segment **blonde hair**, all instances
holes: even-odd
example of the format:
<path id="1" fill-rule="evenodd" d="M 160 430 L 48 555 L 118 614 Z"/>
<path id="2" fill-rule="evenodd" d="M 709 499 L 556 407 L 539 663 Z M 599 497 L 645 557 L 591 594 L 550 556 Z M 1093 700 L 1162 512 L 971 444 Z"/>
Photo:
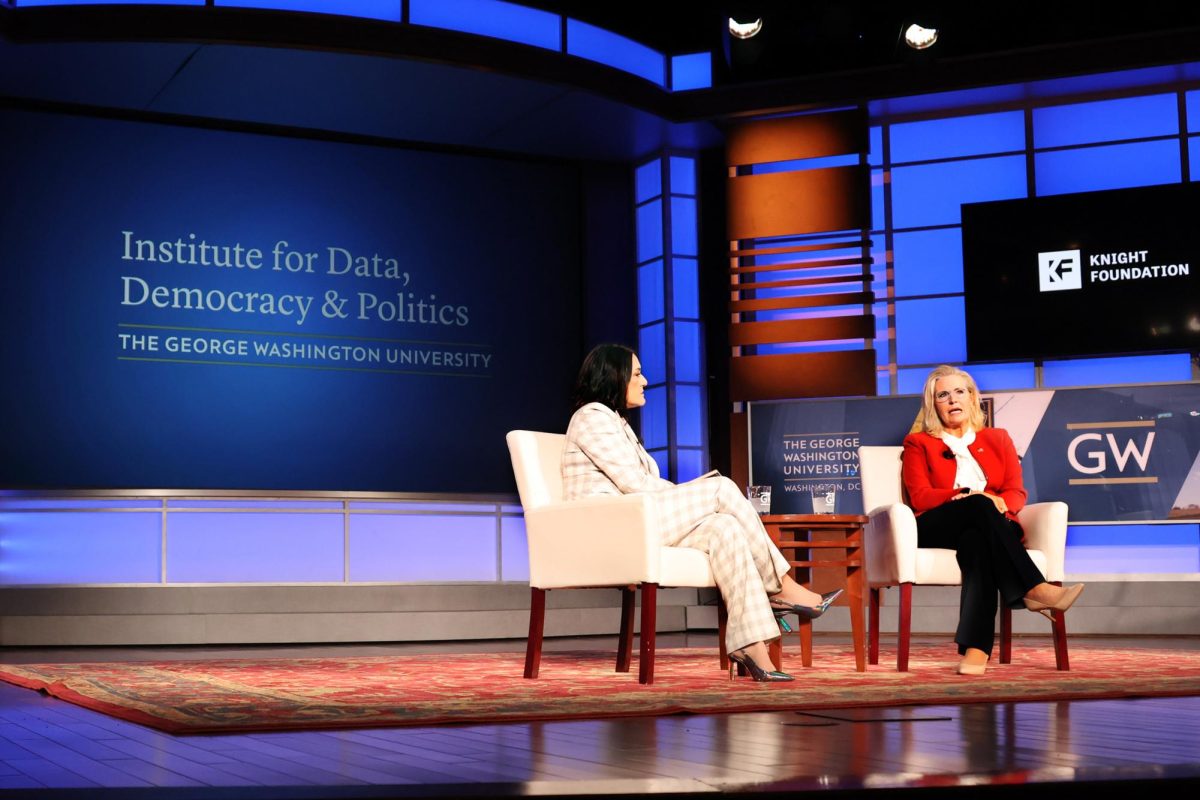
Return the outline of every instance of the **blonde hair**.
<path id="1" fill-rule="evenodd" d="M 963 378 L 967 385 L 969 400 L 967 404 L 967 424 L 974 430 L 978 431 L 986 427 L 977 386 L 970 374 L 956 367 L 941 364 L 933 370 L 927 378 L 924 386 L 922 405 L 910 430 L 911 433 L 922 432 L 938 435 L 943 431 L 943 425 L 937 413 L 934 394 L 937 381 L 945 377 L 957 376 Z"/>

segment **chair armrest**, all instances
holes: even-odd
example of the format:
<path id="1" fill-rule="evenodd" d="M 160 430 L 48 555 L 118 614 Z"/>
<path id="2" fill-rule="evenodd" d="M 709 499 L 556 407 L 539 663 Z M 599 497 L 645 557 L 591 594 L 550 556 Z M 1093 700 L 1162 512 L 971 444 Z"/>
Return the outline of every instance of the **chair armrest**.
<path id="1" fill-rule="evenodd" d="M 650 494 L 596 496 L 545 505 L 526 512 L 525 519 L 530 568 L 530 585 L 537 588 L 553 588 L 633 584 L 659 581 L 660 563 L 660 542 L 653 528 L 655 500 Z"/>
<path id="2" fill-rule="evenodd" d="M 1045 554 L 1047 561 L 1047 571 L 1046 580 L 1051 581 L 1063 581 L 1065 573 L 1065 550 L 1067 533 L 1068 507 L 1065 502 L 1056 501 L 1027 505 L 1018 513 L 1017 518 L 1024 531 L 1026 548 L 1040 550 Z"/>
<path id="3" fill-rule="evenodd" d="M 916 580 L 917 531 L 916 518 L 911 508 L 900 503 L 878 507 L 869 513 L 870 519 L 865 528 L 865 542 L 868 584 L 872 586 L 887 586 Z"/>

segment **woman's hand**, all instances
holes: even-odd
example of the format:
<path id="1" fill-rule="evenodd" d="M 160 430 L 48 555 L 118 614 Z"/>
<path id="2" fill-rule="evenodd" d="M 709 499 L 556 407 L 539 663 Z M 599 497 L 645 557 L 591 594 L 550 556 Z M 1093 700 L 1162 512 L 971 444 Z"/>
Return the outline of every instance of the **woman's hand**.
<path id="1" fill-rule="evenodd" d="M 958 500 L 975 495 L 983 495 L 989 498 L 993 503 L 1000 514 L 1007 514 L 1008 509 L 1006 501 L 1000 496 L 991 494 L 986 492 L 971 491 L 954 495 L 951 500 Z"/>

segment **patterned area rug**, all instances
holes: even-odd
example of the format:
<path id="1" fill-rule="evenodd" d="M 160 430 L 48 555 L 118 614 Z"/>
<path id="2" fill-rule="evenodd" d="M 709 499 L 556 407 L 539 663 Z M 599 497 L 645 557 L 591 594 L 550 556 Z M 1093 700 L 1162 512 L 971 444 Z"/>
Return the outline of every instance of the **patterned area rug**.
<path id="1" fill-rule="evenodd" d="M 895 672 L 894 663 L 868 667 L 865 673 L 854 672 L 852 651 L 844 645 L 816 645 L 813 669 L 800 667 L 798 650 L 785 655 L 798 679 L 794 683 L 757 684 L 745 678 L 732 682 L 718 667 L 715 650 L 660 649 L 653 686 L 638 685 L 636 658 L 631 674 L 614 673 L 611 652 L 545 653 L 539 680 L 522 679 L 523 654 L 484 654 L 377 657 L 0 665 L 0 679 L 46 693 L 97 711 L 173 733 L 202 733 L 546 720 L 683 713 L 814 709 L 857 706 L 1072 699 L 1200 694 L 1200 651 L 1124 650 L 1096 647 L 1074 648 L 1071 672 L 1057 672 L 1049 643 L 1023 643 L 1015 647 L 1012 665 L 993 665 L 983 678 L 955 675 L 953 646 L 914 646 L 908 673 Z"/>

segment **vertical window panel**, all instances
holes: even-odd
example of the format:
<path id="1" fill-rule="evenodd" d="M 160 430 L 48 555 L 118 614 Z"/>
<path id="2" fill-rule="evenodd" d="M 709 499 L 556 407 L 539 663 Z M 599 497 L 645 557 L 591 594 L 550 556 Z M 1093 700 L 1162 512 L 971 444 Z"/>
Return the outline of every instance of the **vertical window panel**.
<path id="1" fill-rule="evenodd" d="M 662 200 L 655 200 L 637 208 L 636 214 L 637 224 L 637 259 L 640 263 L 663 256 L 663 233 Z"/>
<path id="2" fill-rule="evenodd" d="M 669 158 L 670 190 L 671 194 L 688 195 L 697 195 L 696 187 L 695 160 L 691 158 L 673 156 Z"/>
<path id="3" fill-rule="evenodd" d="M 696 259 L 680 257 L 674 257 L 672 261 L 673 299 L 673 310 L 675 318 L 699 318 L 700 314 L 699 309 L 698 266 Z"/>
<path id="4" fill-rule="evenodd" d="M 882 130 L 882 126 L 871 126 L 869 130 L 869 143 L 868 164 L 871 166 L 882 166 L 884 162 L 883 156 L 884 154 Z"/>
<path id="5" fill-rule="evenodd" d="M 680 448 L 677 452 L 677 471 L 676 480 L 682 483 L 698 477 L 707 471 L 703 451 L 699 449 Z"/>
<path id="6" fill-rule="evenodd" d="M 701 357 L 702 349 L 700 324 L 696 322 L 686 322 L 676 321 L 674 325 L 675 371 L 675 380 L 699 383 L 702 379 L 702 362 Z"/>
<path id="7" fill-rule="evenodd" d="M 876 391 L 878 396 L 889 396 L 891 393 L 891 382 L 890 373 L 886 372 L 877 372 L 876 377 Z"/>
<path id="8" fill-rule="evenodd" d="M 1187 132 L 1190 133 L 1200 132 L 1200 91 L 1190 91 L 1185 93 L 1186 121 Z"/>
<path id="9" fill-rule="evenodd" d="M 884 174 L 882 170 L 871 170 L 871 210 L 872 218 L 870 226 L 870 230 L 883 230 L 886 224 L 885 207 L 885 195 Z"/>
<path id="10" fill-rule="evenodd" d="M 961 223 L 960 206 L 965 203 L 1021 198 L 1027 196 L 1025 156 L 1018 155 L 894 168 L 892 172 L 893 224 L 896 229 Z"/>
<path id="11" fill-rule="evenodd" d="M 964 302 L 962 297 L 950 297 L 903 301 L 896 301 L 896 328 L 897 360 L 899 364 L 960 363 L 966 359 Z"/>
<path id="12" fill-rule="evenodd" d="M 639 204 L 662 194 L 662 186 L 661 163 L 660 159 L 655 159 L 636 168 L 635 173 L 635 202 Z"/>
<path id="13" fill-rule="evenodd" d="M 1187 144 L 1189 157 L 1189 179 L 1193 181 L 1200 181 L 1200 137 L 1192 137 L 1187 140 Z"/>
<path id="14" fill-rule="evenodd" d="M 698 254 L 697 209 L 696 200 L 692 198 L 672 196 L 671 201 L 671 225 L 672 229 L 671 242 L 673 254 L 690 255 Z"/>
<path id="15" fill-rule="evenodd" d="M 677 384 L 675 391 L 676 402 L 675 407 L 675 421 L 677 445 L 681 447 L 698 447 L 703 446 L 703 410 L 700 386 L 684 384 Z"/>
<path id="16" fill-rule="evenodd" d="M 1167 140 L 1095 147 L 1035 154 L 1037 191 L 1040 196 L 1171 183 L 1179 182 L 1181 173 L 1179 144 L 1177 140 Z"/>
<path id="17" fill-rule="evenodd" d="M 922 394 L 924 390 L 924 385 L 932 368 L 909 368 L 897 370 L 897 393 L 902 395 L 909 394 Z"/>
<path id="18" fill-rule="evenodd" d="M 670 474 L 669 459 L 669 451 L 665 449 L 648 451 L 658 466 L 661 477 L 669 479 Z"/>
<path id="19" fill-rule="evenodd" d="M 667 360 L 665 333 L 665 323 L 657 323 L 642 328 L 639 332 L 639 341 L 638 354 L 642 367 L 643 372 L 650 384 L 666 383 L 669 378 L 667 370 Z"/>
<path id="20" fill-rule="evenodd" d="M 663 264 L 662 259 L 657 259 L 638 268 L 638 324 L 644 324 L 665 318 L 665 312 Z"/>
<path id="21" fill-rule="evenodd" d="M 645 395 L 647 401 L 641 412 L 641 423 L 643 443 L 647 450 L 651 450 L 668 447 L 667 402 L 667 392 L 664 386 L 646 389 Z M 663 469 L 662 476 L 668 475 L 668 471 Z"/>

